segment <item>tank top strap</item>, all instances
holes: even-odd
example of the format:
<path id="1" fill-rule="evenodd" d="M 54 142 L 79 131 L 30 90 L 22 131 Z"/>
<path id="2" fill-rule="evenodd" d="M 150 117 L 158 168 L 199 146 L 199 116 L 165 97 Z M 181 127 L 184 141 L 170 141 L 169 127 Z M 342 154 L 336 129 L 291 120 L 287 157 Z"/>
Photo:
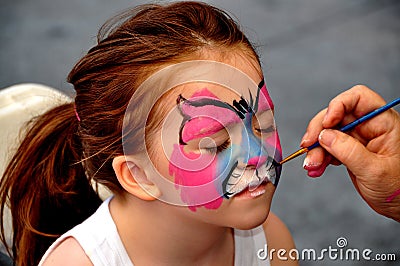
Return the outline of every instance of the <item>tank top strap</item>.
<path id="1" fill-rule="evenodd" d="M 267 244 L 265 234 L 262 225 L 250 230 L 240 230 L 234 229 L 235 253 L 235 266 L 270 266 L 270 260 L 264 256 L 267 251 Z"/>

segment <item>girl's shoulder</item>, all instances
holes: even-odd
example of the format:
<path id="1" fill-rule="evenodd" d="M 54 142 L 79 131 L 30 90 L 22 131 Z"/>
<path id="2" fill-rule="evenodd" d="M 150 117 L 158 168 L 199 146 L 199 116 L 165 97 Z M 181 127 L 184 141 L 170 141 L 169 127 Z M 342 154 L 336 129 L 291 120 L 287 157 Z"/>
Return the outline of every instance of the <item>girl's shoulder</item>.
<path id="1" fill-rule="evenodd" d="M 51 252 L 41 266 L 50 266 L 54 265 L 61 266 L 66 265 L 64 266 L 70 265 L 73 260 L 74 265 L 83 266 L 93 266 L 90 259 L 85 253 L 81 246 L 76 239 L 72 237 L 68 237 L 63 241 Z"/>

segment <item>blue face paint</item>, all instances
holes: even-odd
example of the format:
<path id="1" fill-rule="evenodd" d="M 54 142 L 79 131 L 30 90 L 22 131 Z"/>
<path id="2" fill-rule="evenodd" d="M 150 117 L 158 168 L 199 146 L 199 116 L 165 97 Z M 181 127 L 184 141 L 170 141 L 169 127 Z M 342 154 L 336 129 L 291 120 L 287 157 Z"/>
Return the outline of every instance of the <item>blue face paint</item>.
<path id="1" fill-rule="evenodd" d="M 217 172 L 216 174 L 219 178 L 215 182 L 218 193 L 222 196 L 229 198 L 242 191 L 247 188 L 252 189 L 256 189 L 262 182 L 270 181 L 276 186 L 280 178 L 281 167 L 276 165 L 276 161 L 281 161 L 281 150 L 278 136 L 273 123 L 273 117 L 271 109 L 273 108 L 271 100 L 260 90 L 266 88 L 263 80 L 259 86 L 256 99 L 253 101 L 250 92 L 250 102 L 248 103 L 242 98 L 238 101 L 234 100 L 232 106 L 241 120 L 241 123 L 237 123 L 233 126 L 241 127 L 240 133 L 236 130 L 228 130 L 230 138 L 230 146 L 216 154 L 217 158 Z M 271 117 L 272 124 L 265 125 L 255 128 L 254 125 L 258 118 L 264 115 L 265 113 Z M 252 169 L 253 175 L 250 177 L 244 177 L 245 169 Z M 254 110 L 261 111 L 255 114 Z M 258 130 L 259 134 L 254 134 Z M 265 133 L 270 133 L 266 137 Z"/>
<path id="2" fill-rule="evenodd" d="M 264 182 L 269 181 L 276 185 L 278 181 L 277 174 L 273 161 L 275 156 L 267 151 L 271 150 L 275 151 L 275 147 L 269 147 L 270 145 L 254 133 L 253 122 L 255 118 L 252 113 L 246 113 L 243 123 L 235 126 L 241 126 L 240 136 L 232 136 L 234 134 L 238 133 L 237 131 L 231 133 L 231 139 L 240 139 L 240 143 L 231 143 L 230 147 L 217 155 L 217 168 L 219 176 L 227 177 L 219 180 L 218 191 L 227 198 L 229 198 L 247 188 L 248 187 L 254 188 L 254 189 Z M 246 167 L 252 169 L 253 173 L 251 178 L 247 177 L 245 181 L 240 179 L 246 178 L 243 175 Z"/>

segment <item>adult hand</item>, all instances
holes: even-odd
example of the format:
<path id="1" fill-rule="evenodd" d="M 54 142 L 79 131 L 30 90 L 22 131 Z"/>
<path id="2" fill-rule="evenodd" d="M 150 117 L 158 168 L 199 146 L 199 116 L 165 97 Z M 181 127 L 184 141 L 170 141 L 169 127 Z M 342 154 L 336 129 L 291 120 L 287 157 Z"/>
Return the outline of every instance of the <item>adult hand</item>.
<path id="1" fill-rule="evenodd" d="M 359 193 L 372 209 L 381 214 L 394 219 L 400 222 L 400 115 L 395 110 L 391 109 L 363 123 L 350 132 L 344 133 L 331 128 L 338 128 L 351 122 L 371 111 L 386 104 L 381 96 L 363 85 L 357 85 L 334 98 L 326 109 L 317 114 L 310 122 L 301 143 L 302 148 L 309 146 L 318 140 L 323 148 L 315 148 L 308 153 L 304 163 L 304 168 L 308 171 L 308 175 L 312 177 L 321 176 L 329 164 L 339 165 L 341 163 L 345 165 L 355 187 Z"/>

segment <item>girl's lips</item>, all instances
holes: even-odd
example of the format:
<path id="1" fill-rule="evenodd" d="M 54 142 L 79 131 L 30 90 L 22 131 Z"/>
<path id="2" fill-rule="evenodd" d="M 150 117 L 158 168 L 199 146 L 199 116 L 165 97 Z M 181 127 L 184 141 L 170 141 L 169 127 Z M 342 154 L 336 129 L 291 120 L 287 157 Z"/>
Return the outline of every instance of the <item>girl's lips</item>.
<path id="1" fill-rule="evenodd" d="M 265 183 L 270 182 L 275 186 L 276 178 L 276 173 L 275 166 L 273 162 L 269 161 L 269 163 L 265 162 L 261 167 L 257 168 L 251 166 L 244 168 L 246 169 L 236 167 L 232 172 L 225 189 L 226 191 L 227 198 L 243 194 L 247 189 L 249 192 L 253 192 L 252 186 L 257 188 Z M 264 193 L 257 191 L 257 193 L 248 193 L 252 197 L 256 197 Z M 246 184 L 243 184 L 243 180 L 239 180 L 244 177 L 246 180 L 247 178 Z M 258 178 L 254 180 L 254 174 Z M 254 171 L 250 173 L 247 170 Z M 249 178 L 249 173 L 251 176 Z"/>
<path id="2" fill-rule="evenodd" d="M 244 199 L 256 198 L 262 195 L 267 191 L 265 190 L 267 182 L 263 182 L 254 190 L 250 191 L 250 190 L 248 187 L 239 193 L 234 196 L 235 198 Z"/>

